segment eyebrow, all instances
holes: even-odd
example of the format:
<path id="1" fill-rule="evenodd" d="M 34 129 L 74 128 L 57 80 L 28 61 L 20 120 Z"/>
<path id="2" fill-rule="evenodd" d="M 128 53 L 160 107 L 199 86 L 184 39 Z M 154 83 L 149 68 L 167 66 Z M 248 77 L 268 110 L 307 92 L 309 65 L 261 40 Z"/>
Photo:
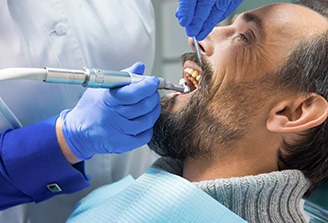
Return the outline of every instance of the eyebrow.
<path id="1" fill-rule="evenodd" d="M 262 19 L 256 15 L 252 13 L 248 12 L 247 12 L 243 14 L 242 15 L 242 19 L 247 22 L 253 22 L 262 34 L 265 32 L 263 32 L 264 30 L 262 22 Z"/>

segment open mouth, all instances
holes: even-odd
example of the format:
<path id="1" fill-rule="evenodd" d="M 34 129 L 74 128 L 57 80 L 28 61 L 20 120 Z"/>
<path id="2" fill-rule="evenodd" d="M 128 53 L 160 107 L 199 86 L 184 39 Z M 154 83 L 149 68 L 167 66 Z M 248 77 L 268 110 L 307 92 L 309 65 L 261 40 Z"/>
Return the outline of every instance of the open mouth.
<path id="1" fill-rule="evenodd" d="M 186 82 L 186 84 L 190 89 L 191 92 L 198 88 L 199 84 L 200 80 L 201 82 L 202 71 L 201 67 L 197 65 L 198 64 L 194 62 L 189 60 L 185 62 L 183 66 L 183 76 Z"/>

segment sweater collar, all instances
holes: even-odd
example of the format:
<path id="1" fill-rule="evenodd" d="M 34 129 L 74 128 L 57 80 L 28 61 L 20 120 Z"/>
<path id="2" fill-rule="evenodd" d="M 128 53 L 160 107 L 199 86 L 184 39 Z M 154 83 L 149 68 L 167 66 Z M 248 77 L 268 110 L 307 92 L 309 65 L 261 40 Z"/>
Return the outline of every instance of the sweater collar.
<path id="1" fill-rule="evenodd" d="M 193 182 L 193 184 L 201 189 L 225 206 L 249 222 L 305 222 L 300 206 L 302 197 L 309 187 L 310 183 L 305 177 L 301 171 L 297 170 L 286 170 L 250 176 L 202 181 L 198 182 Z M 182 176 L 182 162 L 167 158 L 160 158 L 153 166 L 163 169 L 174 174 Z"/>

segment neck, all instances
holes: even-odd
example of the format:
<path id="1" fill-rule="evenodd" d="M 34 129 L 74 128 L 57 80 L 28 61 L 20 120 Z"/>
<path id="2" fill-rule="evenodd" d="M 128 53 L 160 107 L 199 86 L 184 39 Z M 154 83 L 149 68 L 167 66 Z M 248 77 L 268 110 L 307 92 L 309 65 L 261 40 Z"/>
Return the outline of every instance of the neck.
<path id="1" fill-rule="evenodd" d="M 183 170 L 183 177 L 192 182 L 222 178 L 240 177 L 248 175 L 253 175 L 258 174 L 263 172 L 259 171 L 248 164 L 247 160 L 235 160 L 229 161 L 225 160 L 222 163 L 221 160 L 198 159 L 189 158 L 185 160 Z"/>
<path id="2" fill-rule="evenodd" d="M 216 147 L 212 150 L 217 152 L 209 158 L 205 157 L 187 158 L 184 162 L 183 173 L 183 177 L 193 182 L 198 181 L 208 180 L 222 178 L 240 177 L 250 175 L 255 175 L 274 171 L 278 170 L 277 161 L 277 146 L 269 143 L 265 145 L 261 144 L 257 139 L 255 143 L 247 142 L 240 143 L 241 146 L 235 145 L 228 148 Z"/>

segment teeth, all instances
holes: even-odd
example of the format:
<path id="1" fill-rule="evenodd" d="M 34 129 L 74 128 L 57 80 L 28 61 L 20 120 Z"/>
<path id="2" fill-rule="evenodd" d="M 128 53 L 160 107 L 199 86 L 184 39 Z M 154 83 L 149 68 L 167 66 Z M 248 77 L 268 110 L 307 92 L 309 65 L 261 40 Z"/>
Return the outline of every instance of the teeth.
<path id="1" fill-rule="evenodd" d="M 186 72 L 184 73 L 192 74 L 194 70 L 190 68 L 186 68 L 184 71 Z"/>
<path id="2" fill-rule="evenodd" d="M 191 68 L 186 68 L 185 67 L 184 72 L 187 77 L 195 86 L 196 87 L 198 87 L 199 82 L 201 78 L 201 76 L 198 71 L 199 70 L 195 70 Z"/>
<path id="3" fill-rule="evenodd" d="M 198 74 L 199 74 L 197 70 L 195 70 L 191 75 L 193 76 L 191 77 L 195 77 L 194 78 L 198 76 Z"/>

